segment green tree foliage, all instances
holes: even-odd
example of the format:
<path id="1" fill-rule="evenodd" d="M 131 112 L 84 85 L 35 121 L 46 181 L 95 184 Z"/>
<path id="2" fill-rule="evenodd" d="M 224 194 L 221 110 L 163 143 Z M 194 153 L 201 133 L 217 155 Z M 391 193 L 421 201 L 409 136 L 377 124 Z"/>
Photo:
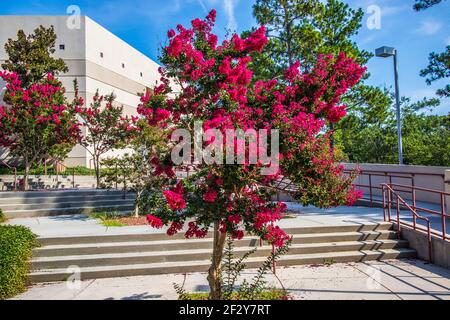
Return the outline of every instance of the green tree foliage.
<path id="1" fill-rule="evenodd" d="M 151 205 L 151 200 L 154 193 L 160 192 L 164 178 L 154 174 L 154 166 L 151 161 L 156 157 L 164 157 L 171 153 L 169 147 L 165 142 L 165 137 L 169 132 L 161 128 L 148 125 L 143 119 L 136 122 L 136 130 L 130 142 L 132 152 L 125 154 L 121 157 L 117 158 L 109 158 L 102 161 L 102 164 L 105 169 L 102 174 L 106 187 L 110 188 L 116 185 L 122 185 L 125 190 L 130 190 L 136 193 L 134 212 L 136 217 L 142 214 L 148 213 Z"/>
<path id="2" fill-rule="evenodd" d="M 360 49 L 352 39 L 360 30 L 364 13 L 362 9 L 354 9 L 340 0 L 329 0 L 325 2 L 317 0 L 258 0 L 254 7 L 254 15 L 259 23 L 268 26 L 269 43 L 263 53 L 254 53 L 252 68 L 258 79 L 263 79 L 280 76 L 282 70 L 296 61 L 300 61 L 303 70 L 308 71 L 314 63 L 320 54 L 331 54 L 336 55 L 342 52 L 362 65 L 366 64 L 372 56 L 370 52 Z M 344 96 L 342 101 L 347 105 L 347 111 L 352 115 L 361 115 L 367 112 L 367 117 L 376 117 L 378 112 L 382 115 L 389 106 L 390 100 L 385 91 L 366 85 L 362 81 Z M 345 129 L 345 122 L 337 125 L 329 124 L 330 130 L 337 131 Z M 336 143 L 333 134 L 330 140 L 332 148 Z M 341 137 L 348 137 L 348 133 L 341 133 Z M 370 76 L 367 72 L 363 79 L 367 79 Z"/>
<path id="3" fill-rule="evenodd" d="M 450 46 L 447 46 L 446 49 L 443 53 L 431 53 L 429 57 L 429 64 L 426 69 L 421 70 L 420 74 L 422 77 L 426 77 L 426 82 L 429 86 L 435 81 L 448 78 L 450 77 Z M 414 6 L 414 10 L 419 11 L 424 10 L 429 8 L 442 2 L 442 0 L 416 0 L 416 4 Z M 450 86 L 448 83 L 445 87 L 437 90 L 436 94 L 441 97 L 450 97 Z"/>
<path id="4" fill-rule="evenodd" d="M 416 2 L 414 5 L 414 9 L 417 11 L 419 11 L 427 9 L 431 7 L 444 1 L 446 0 L 416 0 Z"/>
<path id="5" fill-rule="evenodd" d="M 367 63 L 371 56 L 369 52 L 359 49 L 355 42 L 351 40 L 352 36 L 356 35 L 361 27 L 364 13 L 362 9 L 355 10 L 339 0 L 329 0 L 324 3 L 318 0 L 257 0 L 253 11 L 258 23 L 265 25 L 268 29 L 269 42 L 263 52 L 254 54 L 254 70 L 258 78 L 265 78 L 269 73 L 272 77 L 280 76 L 282 71 L 297 61 L 301 62 L 302 68 L 307 71 L 316 62 L 318 54 L 332 54 L 336 55 L 343 52 L 361 64 Z M 261 64 L 270 60 L 269 64 Z"/>
<path id="6" fill-rule="evenodd" d="M 450 77 L 450 46 L 447 46 L 445 52 L 441 53 L 431 53 L 429 57 L 429 64 L 426 69 L 421 70 L 420 74 L 422 77 L 426 77 L 426 82 L 429 86 L 435 81 L 443 79 L 446 79 Z M 445 87 L 437 90 L 436 94 L 441 97 L 450 97 L 450 84 L 447 84 Z"/>
<path id="7" fill-rule="evenodd" d="M 34 30 L 34 33 L 27 35 L 23 30 L 19 30 L 17 34 L 17 39 L 9 39 L 5 45 L 5 50 L 9 58 L 1 65 L 3 69 L 18 74 L 23 86 L 27 88 L 33 84 L 41 82 L 47 74 L 51 73 L 56 76 L 61 72 L 67 72 L 68 68 L 62 59 L 57 59 L 52 56 L 55 52 L 56 35 L 53 26 L 47 28 L 40 26 Z"/>
<path id="8" fill-rule="evenodd" d="M 410 99 L 402 98 L 402 125 L 404 156 L 405 164 L 416 165 L 423 165 L 446 166 L 450 165 L 450 155 L 448 151 L 448 146 L 450 142 L 450 115 L 431 115 L 424 110 L 437 106 L 440 102 L 435 99 L 420 101 L 416 103 L 411 103 Z M 336 138 L 339 144 L 351 162 L 370 163 L 398 163 L 397 148 L 397 136 L 395 114 L 394 108 L 389 108 L 383 112 L 381 117 L 369 117 L 367 113 L 363 115 L 350 115 L 342 121 L 343 130 L 338 131 Z"/>

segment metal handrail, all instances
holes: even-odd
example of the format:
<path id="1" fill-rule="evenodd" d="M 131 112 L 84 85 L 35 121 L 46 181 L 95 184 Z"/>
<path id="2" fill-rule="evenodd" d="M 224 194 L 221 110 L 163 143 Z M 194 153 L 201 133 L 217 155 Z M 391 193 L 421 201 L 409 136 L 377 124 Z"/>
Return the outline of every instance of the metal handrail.
<path id="1" fill-rule="evenodd" d="M 11 166 L 3 160 L 1 158 L 0 160 L 2 163 L 3 164 L 10 169 L 13 169 L 14 171 L 14 191 L 17 191 L 17 168 L 13 166 Z"/>
<path id="2" fill-rule="evenodd" d="M 72 188 L 75 189 L 75 168 L 70 168 L 65 165 L 61 162 L 57 160 L 54 160 L 56 165 L 61 165 L 65 170 L 63 171 L 67 171 L 68 169 L 72 169 Z M 59 183 L 59 173 L 57 169 L 56 171 L 57 183 Z"/>
<path id="3" fill-rule="evenodd" d="M 416 229 L 422 230 L 421 228 L 417 228 L 417 224 L 416 223 L 417 219 L 424 220 L 427 224 L 427 234 L 428 244 L 429 258 L 429 262 L 432 262 L 432 240 L 431 223 L 429 219 L 418 214 L 416 210 L 409 205 L 392 187 L 392 185 L 386 184 L 381 184 L 383 191 L 383 208 L 384 218 L 386 222 L 386 210 L 388 214 L 388 221 L 391 222 L 391 217 L 392 195 L 396 195 L 396 208 L 397 214 L 396 218 L 397 224 L 397 232 L 400 236 L 401 226 L 402 225 L 410 227 L 409 223 L 402 222 L 400 219 L 400 201 L 413 215 L 413 230 L 418 230 Z M 386 189 L 388 192 L 388 199 L 386 203 Z M 445 240 L 445 228 L 443 232 Z"/>
<path id="4" fill-rule="evenodd" d="M 371 202 L 372 203 L 381 203 L 383 202 L 374 198 L 373 190 L 381 190 L 382 188 L 372 184 L 372 177 L 383 177 L 387 179 L 387 183 L 394 186 L 393 179 L 411 179 L 411 185 L 401 185 L 407 188 L 415 187 L 415 179 L 417 175 L 434 176 L 442 178 L 445 182 L 445 175 L 438 173 L 415 173 L 411 172 L 389 171 L 382 171 L 364 170 L 360 170 L 358 177 L 364 176 L 368 176 L 369 184 L 359 184 L 357 183 L 353 184 L 357 187 L 369 189 L 369 198 L 364 197 L 363 199 Z M 348 174 L 354 172 L 354 170 L 348 169 L 344 169 L 344 173 Z M 412 193 L 412 191 L 403 190 L 402 192 L 407 192 Z M 429 191 L 432 189 L 426 189 L 422 191 Z"/>

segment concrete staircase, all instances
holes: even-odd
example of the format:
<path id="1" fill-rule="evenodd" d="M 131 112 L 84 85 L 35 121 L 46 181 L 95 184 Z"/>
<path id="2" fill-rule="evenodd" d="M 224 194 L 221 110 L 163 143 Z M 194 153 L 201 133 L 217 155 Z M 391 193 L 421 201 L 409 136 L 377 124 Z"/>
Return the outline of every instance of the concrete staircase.
<path id="1" fill-rule="evenodd" d="M 109 190 L 99 190 L 94 189 L 90 190 L 80 190 L 21 192 L 0 192 L 0 207 L 8 218 L 22 218 L 63 215 L 80 214 L 84 214 L 106 210 L 120 212 L 132 212 L 134 203 L 134 195 L 129 193 L 124 197 L 123 191 Z"/>
<path id="2" fill-rule="evenodd" d="M 83 176 L 59 175 L 60 176 L 52 175 L 32 175 L 28 177 L 29 187 L 33 190 L 75 189 L 89 189 L 96 188 L 96 180 L 94 176 Z M 14 190 L 14 175 L 0 175 L 0 191 L 10 191 Z M 19 175 L 17 177 L 18 180 L 24 177 Z"/>
<path id="3" fill-rule="evenodd" d="M 147 233 L 141 234 L 96 235 L 88 236 L 40 238 L 41 247 L 34 250 L 30 276 L 32 282 L 42 282 L 63 281 L 72 275 L 70 267 L 76 266 L 80 268 L 80 279 L 88 279 L 191 272 L 205 272 L 209 267 L 212 244 L 211 233 L 207 238 L 187 240 L 180 234 L 170 238 L 163 233 Z M 293 243 L 288 253 L 279 260 L 278 266 L 285 266 L 342 262 L 353 262 L 382 259 L 409 258 L 415 257 L 416 252 L 408 247 L 408 241 L 398 240 L 396 232 L 392 231 L 392 223 L 382 223 L 354 224 L 335 226 L 303 227 L 284 229 L 293 236 Z M 235 243 L 235 255 L 240 256 L 257 246 L 257 251 L 246 263 L 248 268 L 258 268 L 271 252 L 271 247 L 266 244 L 259 248 L 259 238 L 248 236 Z"/>

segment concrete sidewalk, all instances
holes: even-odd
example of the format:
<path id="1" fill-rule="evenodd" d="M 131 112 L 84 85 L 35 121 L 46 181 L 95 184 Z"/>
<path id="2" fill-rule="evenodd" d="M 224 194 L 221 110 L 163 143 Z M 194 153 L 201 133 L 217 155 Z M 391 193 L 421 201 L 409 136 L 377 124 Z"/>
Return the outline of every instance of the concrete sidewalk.
<path id="1" fill-rule="evenodd" d="M 10 219 L 7 224 L 18 225 L 22 225 L 30 228 L 38 236 L 45 237 L 79 235 L 121 234 L 146 233 L 165 233 L 167 228 L 157 229 L 146 226 L 108 227 L 101 225 L 99 219 L 93 219 L 84 215 L 73 215 L 69 216 L 58 216 Z M 313 226 L 357 224 L 368 222 L 379 222 L 383 221 L 383 215 L 382 210 L 378 208 L 356 207 L 341 207 L 330 209 L 319 209 L 311 207 L 306 208 L 293 204 L 288 204 L 289 211 L 296 213 L 297 218 L 284 219 L 277 223 L 283 227 L 308 227 Z"/>
<path id="2" fill-rule="evenodd" d="M 444 269 L 415 260 L 388 260 L 382 262 L 376 261 L 360 263 L 336 264 L 329 266 L 304 266 L 284 268 L 279 268 L 276 273 L 284 286 L 290 293 L 294 299 L 317 300 L 402 300 L 415 299 L 450 300 L 450 270 Z M 15 298 L 21 300 L 38 300 L 43 299 L 56 300 L 158 300 L 177 299 L 172 283 L 182 284 L 184 279 L 182 274 L 175 275 L 165 275 L 89 280 L 78 283 L 66 282 L 38 285 L 31 287 L 29 291 Z M 190 292 L 204 292 L 208 290 L 206 274 L 196 273 L 186 275 L 185 289 Z M 272 275 L 268 275 L 267 279 L 270 286 L 281 288 L 280 282 Z M 255 270 L 246 270 L 243 276 L 249 279 L 255 274 Z"/>

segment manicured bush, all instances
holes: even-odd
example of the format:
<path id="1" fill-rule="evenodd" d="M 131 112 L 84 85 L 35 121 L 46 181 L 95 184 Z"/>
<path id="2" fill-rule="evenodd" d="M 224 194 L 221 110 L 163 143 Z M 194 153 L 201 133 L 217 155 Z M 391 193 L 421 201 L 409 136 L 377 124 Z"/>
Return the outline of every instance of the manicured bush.
<path id="1" fill-rule="evenodd" d="M 29 260 L 32 254 L 32 249 L 37 246 L 37 241 L 36 237 L 28 228 L 20 226 L 7 226 L 0 226 L 0 300 L 7 299 L 23 292 L 26 290 L 27 280 L 29 269 Z"/>
<path id="2" fill-rule="evenodd" d="M 1 208 L 0 211 L 0 223 L 2 223 L 6 221 L 6 218 Z"/>
<path id="3" fill-rule="evenodd" d="M 95 169 L 90 169 L 86 167 L 80 166 L 76 166 L 78 167 L 69 168 L 59 173 L 61 175 L 65 175 L 70 176 L 74 173 L 77 176 L 95 176 Z M 29 174 L 32 175 L 45 175 L 45 170 L 44 166 L 35 167 L 30 169 Z M 0 175 L 13 175 L 15 170 L 5 167 L 0 167 Z M 53 167 L 49 166 L 47 169 L 47 175 L 56 175 L 56 172 Z M 17 174 L 23 175 L 24 171 L 24 168 L 17 168 Z M 105 170 L 102 169 L 102 175 Z"/>

